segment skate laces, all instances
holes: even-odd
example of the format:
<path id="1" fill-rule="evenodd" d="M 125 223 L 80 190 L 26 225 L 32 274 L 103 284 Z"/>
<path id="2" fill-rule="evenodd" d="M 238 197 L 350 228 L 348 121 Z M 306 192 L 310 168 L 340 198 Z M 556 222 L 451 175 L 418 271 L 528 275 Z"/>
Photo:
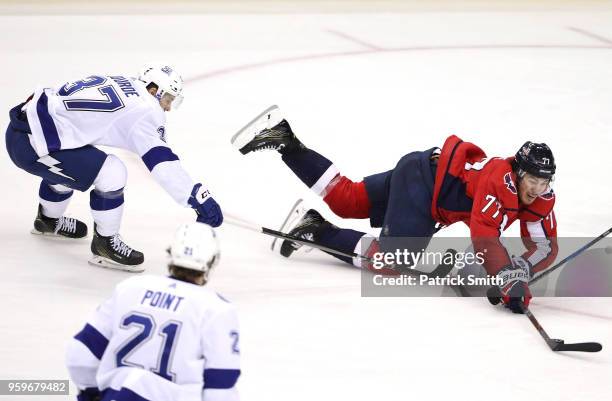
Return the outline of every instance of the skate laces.
<path id="1" fill-rule="evenodd" d="M 66 232 L 73 233 L 77 232 L 76 231 L 77 220 L 75 218 L 71 218 L 62 216 L 58 219 L 57 220 L 55 230 L 55 234 L 56 234 L 61 231 Z"/>
<path id="2" fill-rule="evenodd" d="M 132 247 L 131 249 L 127 244 L 125 244 L 119 234 L 115 234 L 110 238 L 110 242 L 113 249 L 114 250 L 118 253 L 124 256 L 129 257 L 132 251 Z"/>
<path id="3" fill-rule="evenodd" d="M 282 131 L 275 129 L 266 129 L 260 133 L 258 139 L 263 141 L 263 144 L 256 147 L 255 151 L 274 150 L 280 150 L 287 146 L 283 143 L 274 142 L 275 139 L 279 139 L 283 137 L 286 133 Z"/>

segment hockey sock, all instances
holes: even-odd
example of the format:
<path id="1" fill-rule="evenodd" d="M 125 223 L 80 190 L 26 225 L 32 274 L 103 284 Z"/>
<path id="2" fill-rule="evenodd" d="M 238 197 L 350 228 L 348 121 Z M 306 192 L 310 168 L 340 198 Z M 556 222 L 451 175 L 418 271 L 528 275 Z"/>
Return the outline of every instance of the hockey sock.
<path id="1" fill-rule="evenodd" d="M 101 192 L 95 189 L 90 192 L 90 202 L 91 212 L 96 225 L 97 232 L 102 236 L 110 236 L 118 233 L 120 227 L 122 216 L 124 199 L 123 188 L 119 190 L 110 192 Z"/>
<path id="2" fill-rule="evenodd" d="M 42 207 L 42 212 L 44 216 L 51 218 L 58 218 L 64 215 L 67 208 L 73 192 L 71 189 L 62 185 L 54 185 L 44 180 L 40 183 L 39 192 L 39 201 Z"/>
<path id="3" fill-rule="evenodd" d="M 371 206 L 364 182 L 354 182 L 343 176 L 337 175 L 328 185 L 325 191 L 324 200 L 332 211 L 338 216 L 344 218 L 368 218 Z"/>
<path id="4" fill-rule="evenodd" d="M 303 147 L 297 147 L 289 151 L 283 152 L 282 159 L 285 163 L 303 183 L 319 195 L 323 194 L 329 184 L 340 172 L 331 161 L 313 150 Z"/>

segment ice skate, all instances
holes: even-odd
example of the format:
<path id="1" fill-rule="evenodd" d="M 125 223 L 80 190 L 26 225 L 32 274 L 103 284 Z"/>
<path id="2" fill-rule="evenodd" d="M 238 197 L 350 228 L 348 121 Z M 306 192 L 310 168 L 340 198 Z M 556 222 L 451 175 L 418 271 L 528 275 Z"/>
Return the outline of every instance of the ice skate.
<path id="1" fill-rule="evenodd" d="M 280 231 L 284 232 L 295 237 L 311 241 L 317 241 L 317 235 L 321 228 L 325 224 L 329 224 L 316 210 L 312 209 L 306 211 L 302 204 L 301 199 L 294 206 L 282 227 Z M 289 240 L 283 240 L 280 244 L 280 254 L 285 257 L 290 257 L 296 251 L 304 246 Z M 272 245 L 273 251 L 278 241 L 274 241 Z M 307 252 L 313 248 L 305 247 Z"/>
<path id="2" fill-rule="evenodd" d="M 94 234 L 91 246 L 91 250 L 94 256 L 89 262 L 91 265 L 133 272 L 141 272 L 145 270 L 141 265 L 144 261 L 144 255 L 140 252 L 133 249 L 126 244 L 118 234 L 110 236 L 101 236 L 97 231 L 94 224 Z"/>
<path id="3" fill-rule="evenodd" d="M 292 131 L 288 122 L 283 119 L 278 106 L 271 106 L 235 134 L 232 138 L 231 143 L 243 154 L 264 150 L 275 150 L 279 151 L 293 144 L 300 144 Z"/>
<path id="4" fill-rule="evenodd" d="M 289 231 L 292 228 L 297 225 L 298 221 L 306 214 L 307 210 L 304 206 L 303 199 L 298 199 L 292 207 L 289 212 L 287 216 L 281 225 L 278 231 L 285 233 Z M 271 251 L 279 251 L 281 240 L 278 238 L 274 238 L 271 245 Z"/>
<path id="5" fill-rule="evenodd" d="M 32 234 L 61 238 L 77 239 L 84 238 L 87 234 L 87 225 L 77 219 L 63 216 L 56 218 L 52 218 L 45 216 L 42 212 L 42 205 L 39 205 L 37 217 L 34 222 L 34 227 L 31 231 Z"/>

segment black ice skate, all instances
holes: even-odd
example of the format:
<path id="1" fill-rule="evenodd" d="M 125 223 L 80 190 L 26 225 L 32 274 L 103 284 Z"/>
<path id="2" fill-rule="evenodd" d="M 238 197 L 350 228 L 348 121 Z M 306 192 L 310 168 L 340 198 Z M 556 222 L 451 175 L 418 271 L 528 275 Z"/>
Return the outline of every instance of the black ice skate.
<path id="1" fill-rule="evenodd" d="M 144 261 L 144 254 L 133 249 L 126 244 L 118 234 L 110 236 L 101 236 L 97 231 L 94 224 L 94 233 L 91 245 L 91 251 L 95 256 L 88 262 L 92 265 L 133 272 L 141 272 L 145 269 L 141 265 Z"/>
<path id="2" fill-rule="evenodd" d="M 55 237 L 76 239 L 83 238 L 87 235 L 87 225 L 77 219 L 68 217 L 52 218 L 45 216 L 42 212 L 42 205 L 39 204 L 37 217 L 34 222 L 34 227 L 31 231 L 32 234 Z"/>
<path id="3" fill-rule="evenodd" d="M 324 227 L 332 225 L 328 222 L 315 210 L 311 209 L 302 214 L 298 209 L 294 208 L 290 214 L 290 217 L 299 217 L 293 221 L 290 225 L 284 224 L 285 228 L 292 226 L 294 226 L 286 233 L 297 238 L 312 241 L 318 241 L 318 235 Z M 296 251 L 302 247 L 302 245 L 289 240 L 283 240 L 280 247 L 280 254 L 285 257 L 289 257 Z M 289 218 L 286 222 L 289 222 Z"/>
<path id="4" fill-rule="evenodd" d="M 237 147 L 242 154 L 264 150 L 274 150 L 281 151 L 299 146 L 303 146 L 292 131 L 288 122 L 280 116 L 280 109 L 276 106 L 271 106 L 235 134 L 231 141 L 234 146 Z"/>

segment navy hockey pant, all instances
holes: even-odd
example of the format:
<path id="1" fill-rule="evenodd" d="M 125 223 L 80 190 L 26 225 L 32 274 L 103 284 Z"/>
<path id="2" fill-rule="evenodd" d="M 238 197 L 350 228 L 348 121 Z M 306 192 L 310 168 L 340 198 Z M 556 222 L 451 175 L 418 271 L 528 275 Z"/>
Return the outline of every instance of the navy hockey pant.
<path id="1" fill-rule="evenodd" d="M 41 177 L 48 184 L 60 184 L 73 189 L 84 191 L 91 187 L 107 157 L 106 153 L 92 146 L 57 151 L 43 157 L 37 155 L 30 143 L 30 128 L 25 113 L 21 111 L 22 104 L 17 106 L 10 111 L 10 122 L 6 131 L 6 146 L 8 154 L 15 165 L 31 174 Z"/>
<path id="2" fill-rule="evenodd" d="M 6 132 L 6 146 L 8 154 L 15 165 L 31 174 L 38 176 L 42 178 L 39 191 L 40 203 L 45 214 L 50 217 L 59 217 L 63 214 L 74 191 L 73 189 L 85 192 L 96 183 L 96 188 L 90 192 L 90 207 L 100 235 L 111 235 L 117 233 L 120 225 L 124 201 L 123 190 L 125 179 L 124 167 L 118 159 L 109 157 L 106 153 L 93 146 L 86 146 L 74 149 L 66 149 L 52 152 L 42 157 L 37 155 L 30 142 L 30 129 L 25 112 L 21 111 L 23 104 L 13 108 L 10 112 L 10 122 Z M 96 180 L 108 164 L 104 178 L 111 177 L 100 186 Z"/>
<path id="3" fill-rule="evenodd" d="M 371 227 L 382 227 L 380 239 L 380 251 L 390 251 L 401 248 L 418 251 L 426 247 L 436 231 L 435 224 L 430 211 L 437 163 L 432 158 L 432 154 L 436 148 L 409 153 L 400 159 L 394 169 L 364 178 L 363 182 L 354 183 L 342 176 L 338 175 L 321 183 L 322 178 L 335 170 L 331 161 L 313 150 L 304 148 L 299 148 L 284 153 L 282 159 L 291 170 L 309 187 L 321 195 L 335 213 L 344 218 L 369 218 Z M 342 249 L 353 253 L 366 233 L 348 229 L 330 228 L 320 234 L 318 240 L 324 245 Z M 353 263 L 350 258 L 338 257 L 348 263 Z M 366 250 L 366 246 L 361 246 L 362 252 Z M 350 205 L 344 208 L 342 204 Z M 322 189 L 327 182 L 327 187 Z"/>

